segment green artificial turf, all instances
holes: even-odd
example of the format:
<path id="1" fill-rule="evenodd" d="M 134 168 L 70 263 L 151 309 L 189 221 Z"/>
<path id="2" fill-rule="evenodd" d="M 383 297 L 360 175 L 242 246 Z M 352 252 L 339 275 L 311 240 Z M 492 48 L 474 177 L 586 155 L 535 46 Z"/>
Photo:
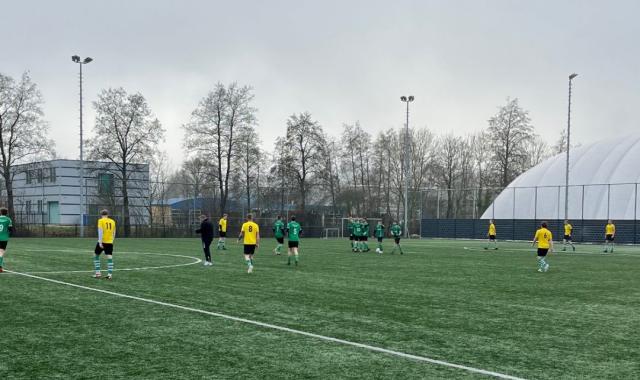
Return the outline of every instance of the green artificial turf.
<path id="1" fill-rule="evenodd" d="M 5 260 L 6 269 L 85 286 L 243 318 L 524 378 L 539 379 L 580 378 L 640 378 L 640 247 L 617 247 L 615 254 L 602 254 L 598 246 L 578 246 L 577 251 L 549 255 L 550 272 L 538 274 L 534 250 L 526 243 L 501 243 L 498 251 L 482 249 L 484 242 L 439 240 L 403 240 L 405 255 L 390 255 L 392 242 L 385 241 L 385 254 L 352 253 L 346 240 L 302 239 L 300 266 L 286 266 L 286 256 L 273 255 L 274 241 L 265 239 L 255 258 L 255 273 L 247 274 L 239 245 L 229 239 L 227 251 L 214 251 L 214 266 L 190 265 L 203 256 L 197 239 L 121 239 L 116 242 L 114 281 L 91 279 L 93 241 L 78 239 L 12 239 Z M 193 312 L 63 285 L 4 272 L 0 276 L 0 379 L 168 378 L 173 379 L 386 379 L 483 378 L 480 374 Z"/>

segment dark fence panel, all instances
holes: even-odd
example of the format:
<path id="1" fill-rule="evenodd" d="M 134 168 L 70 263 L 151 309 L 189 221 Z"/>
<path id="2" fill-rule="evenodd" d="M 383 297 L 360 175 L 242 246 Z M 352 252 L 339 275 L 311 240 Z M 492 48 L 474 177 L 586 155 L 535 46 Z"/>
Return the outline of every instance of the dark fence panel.
<path id="1" fill-rule="evenodd" d="M 421 225 L 421 237 L 427 238 L 483 239 L 487 237 L 488 227 L 488 220 L 466 219 L 423 219 Z M 531 241 L 536 230 L 540 226 L 541 220 L 525 219 L 507 219 L 503 220 L 495 220 L 498 240 L 520 240 Z M 607 222 L 602 220 L 579 220 L 571 222 L 573 227 L 573 240 L 577 242 L 586 242 L 599 243 L 604 241 L 604 229 Z M 616 234 L 615 239 L 616 243 L 633 244 L 640 243 L 640 230 L 638 221 L 630 220 L 614 221 L 616 228 Z M 554 235 L 554 241 L 561 241 L 564 234 L 564 220 L 546 220 L 549 229 Z"/>

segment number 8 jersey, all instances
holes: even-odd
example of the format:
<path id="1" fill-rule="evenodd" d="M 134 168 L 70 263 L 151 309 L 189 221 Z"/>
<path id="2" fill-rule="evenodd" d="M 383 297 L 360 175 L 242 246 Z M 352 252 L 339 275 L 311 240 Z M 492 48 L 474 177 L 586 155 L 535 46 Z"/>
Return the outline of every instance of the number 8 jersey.
<path id="1" fill-rule="evenodd" d="M 257 236 L 259 232 L 259 226 L 252 221 L 248 221 L 242 225 L 241 230 L 244 234 L 244 245 L 257 245 Z"/>

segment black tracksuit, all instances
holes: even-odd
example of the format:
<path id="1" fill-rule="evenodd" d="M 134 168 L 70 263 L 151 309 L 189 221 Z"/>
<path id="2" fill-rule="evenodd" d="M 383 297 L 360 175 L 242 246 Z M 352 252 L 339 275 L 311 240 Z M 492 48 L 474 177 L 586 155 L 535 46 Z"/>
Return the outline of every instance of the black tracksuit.
<path id="1" fill-rule="evenodd" d="M 213 224 L 208 220 L 210 219 L 206 219 L 201 222 L 200 228 L 196 230 L 196 234 L 197 233 L 201 234 L 201 239 L 203 243 L 203 248 L 205 256 L 206 261 L 211 261 L 211 257 L 210 246 L 213 240 L 214 236 L 214 229 Z"/>

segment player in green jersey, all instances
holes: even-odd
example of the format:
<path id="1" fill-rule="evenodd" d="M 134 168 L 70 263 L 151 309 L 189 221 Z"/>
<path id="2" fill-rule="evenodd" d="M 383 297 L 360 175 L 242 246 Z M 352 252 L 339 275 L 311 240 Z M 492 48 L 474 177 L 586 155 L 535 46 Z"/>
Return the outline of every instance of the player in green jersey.
<path id="1" fill-rule="evenodd" d="M 400 245 L 400 241 L 402 234 L 402 228 L 395 220 L 390 228 L 390 231 L 394 239 L 395 243 L 394 250 L 393 248 L 392 254 L 395 253 L 396 249 L 399 249 L 400 253 L 400 254 L 404 254 Z"/>
<path id="2" fill-rule="evenodd" d="M 275 254 L 280 255 L 283 244 L 285 229 L 285 225 L 283 221 L 282 220 L 282 216 L 278 215 L 273 227 L 274 235 L 277 241 L 277 245 L 274 251 Z"/>
<path id="3" fill-rule="evenodd" d="M 356 242 L 356 246 L 353 251 L 356 252 L 362 252 L 362 230 L 363 226 L 360 220 L 361 219 L 356 218 L 354 221 L 353 227 L 354 233 L 354 238 Z"/>
<path id="4" fill-rule="evenodd" d="M 290 221 L 287 225 L 286 229 L 288 240 L 288 258 L 287 265 L 291 265 L 291 259 L 294 255 L 295 264 L 297 267 L 299 259 L 299 251 L 298 253 L 300 234 L 302 231 L 300 224 L 296 221 L 296 217 L 292 216 Z"/>
<path id="5" fill-rule="evenodd" d="M 370 250 L 368 246 L 368 238 L 370 233 L 370 229 L 369 224 L 366 218 L 362 218 L 362 243 L 363 251 L 366 252 L 370 251 Z"/>
<path id="6" fill-rule="evenodd" d="M 352 251 L 354 251 L 355 253 L 356 247 L 356 242 L 354 234 L 354 221 L 353 217 L 350 217 L 348 221 L 347 229 L 348 229 L 350 243 Z"/>
<path id="7" fill-rule="evenodd" d="M 383 225 L 382 221 L 378 221 L 374 231 L 374 235 L 377 239 L 378 244 L 376 250 L 377 253 L 382 254 L 383 252 L 382 242 L 383 242 L 385 226 Z"/>
<path id="8" fill-rule="evenodd" d="M 10 236 L 10 233 L 13 229 L 13 225 L 12 221 L 8 216 L 8 210 L 5 208 L 1 208 L 0 211 L 0 273 L 4 272 L 3 271 L 4 261 L 4 256 Z"/>

